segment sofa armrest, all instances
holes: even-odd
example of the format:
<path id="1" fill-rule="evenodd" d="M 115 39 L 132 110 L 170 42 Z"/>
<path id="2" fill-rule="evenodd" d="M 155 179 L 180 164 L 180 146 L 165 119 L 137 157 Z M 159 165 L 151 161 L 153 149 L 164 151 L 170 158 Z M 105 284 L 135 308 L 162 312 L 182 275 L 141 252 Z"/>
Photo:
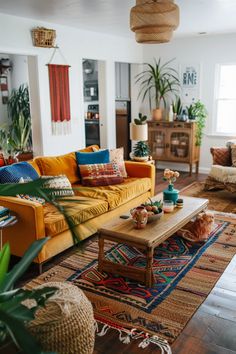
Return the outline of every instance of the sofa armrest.
<path id="1" fill-rule="evenodd" d="M 227 147 L 211 147 L 210 150 L 211 153 L 213 158 L 213 165 L 230 166 L 232 165 L 231 160 L 231 150 Z"/>
<path id="2" fill-rule="evenodd" d="M 129 161 L 125 161 L 125 165 L 128 176 L 131 177 L 143 178 L 146 177 L 151 178 L 151 195 L 153 196 L 155 192 L 155 183 L 156 173 L 155 166 L 152 164 L 141 162 Z"/>
<path id="3" fill-rule="evenodd" d="M 9 242 L 11 250 L 11 254 L 21 257 L 30 245 L 36 240 L 45 237 L 44 214 L 43 207 L 40 203 L 36 203 L 31 201 L 21 199 L 14 197 L 6 197 L 0 196 L 0 205 L 9 208 L 12 213 L 16 214 L 18 221 L 15 225 L 8 227 L 3 230 L 3 242 Z"/>

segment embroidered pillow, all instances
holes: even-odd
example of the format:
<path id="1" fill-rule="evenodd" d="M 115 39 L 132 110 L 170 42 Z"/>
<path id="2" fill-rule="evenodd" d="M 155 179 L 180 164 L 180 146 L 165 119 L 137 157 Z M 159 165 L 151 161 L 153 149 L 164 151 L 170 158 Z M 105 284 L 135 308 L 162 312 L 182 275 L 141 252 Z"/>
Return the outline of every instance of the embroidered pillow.
<path id="1" fill-rule="evenodd" d="M 127 174 L 125 166 L 124 157 L 124 148 L 122 147 L 120 148 L 110 150 L 110 162 L 114 162 L 117 163 L 118 166 L 122 176 L 125 178 L 127 177 Z"/>
<path id="2" fill-rule="evenodd" d="M 74 154 L 76 154 L 76 158 L 78 165 L 95 164 L 105 163 L 109 163 L 110 162 L 109 157 L 109 150 L 107 149 L 103 150 L 101 150 L 93 152 L 81 152 L 79 151 Z"/>
<path id="3" fill-rule="evenodd" d="M 16 163 L 12 165 L 6 166 L 0 168 L 0 183 L 4 184 L 7 183 L 18 183 L 23 180 L 26 181 L 31 181 L 35 180 L 39 178 L 39 176 L 35 169 L 27 162 L 19 162 L 21 163 Z"/>
<path id="4" fill-rule="evenodd" d="M 231 148 L 231 154 L 232 166 L 235 167 L 236 167 L 236 145 L 232 145 Z"/>
<path id="5" fill-rule="evenodd" d="M 87 186 L 102 186 L 118 184 L 122 183 L 124 179 L 123 178 L 120 172 L 118 165 L 115 163 L 107 163 L 105 164 L 97 164 L 79 165 L 80 173 L 82 181 L 82 185 Z"/>
<path id="6" fill-rule="evenodd" d="M 45 179 L 49 179 L 44 183 L 43 188 L 48 189 L 48 192 L 53 196 L 73 196 L 74 194 L 71 184 L 68 178 L 64 175 L 61 175 L 57 176 L 41 176 L 41 178 Z"/>
<path id="7" fill-rule="evenodd" d="M 210 150 L 213 157 L 213 165 L 230 166 L 231 166 L 231 152 L 229 148 L 226 148 L 223 147 L 219 148 L 211 148 Z"/>

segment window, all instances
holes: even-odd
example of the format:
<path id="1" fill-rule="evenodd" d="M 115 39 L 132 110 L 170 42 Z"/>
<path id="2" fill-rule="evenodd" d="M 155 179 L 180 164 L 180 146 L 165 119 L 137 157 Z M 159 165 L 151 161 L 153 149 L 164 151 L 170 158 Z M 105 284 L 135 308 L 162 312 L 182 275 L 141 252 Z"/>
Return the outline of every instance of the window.
<path id="1" fill-rule="evenodd" d="M 215 133 L 225 135 L 236 135 L 236 64 L 224 64 L 218 66 L 218 74 L 216 92 L 216 115 L 215 128 L 214 126 Z"/>

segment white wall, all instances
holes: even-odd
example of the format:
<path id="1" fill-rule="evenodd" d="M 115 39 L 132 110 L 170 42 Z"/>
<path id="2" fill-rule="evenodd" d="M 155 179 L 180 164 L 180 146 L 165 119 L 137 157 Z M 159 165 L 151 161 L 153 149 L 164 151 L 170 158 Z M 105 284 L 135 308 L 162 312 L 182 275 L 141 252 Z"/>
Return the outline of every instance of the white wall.
<path id="1" fill-rule="evenodd" d="M 82 58 L 88 58 L 100 60 L 104 60 L 106 64 L 106 75 L 105 79 L 106 83 L 106 104 L 105 117 L 103 117 L 104 127 L 106 130 L 106 145 L 109 147 L 115 147 L 115 107 L 114 103 L 115 99 L 115 70 L 114 63 L 117 61 L 135 63 L 142 62 L 142 46 L 136 44 L 134 40 L 124 39 L 124 38 L 84 31 L 73 28 L 45 23 L 35 20 L 26 19 L 0 14 L 0 22 L 2 27 L 7 35 L 1 36 L 0 43 L 0 52 L 22 54 L 37 56 L 38 85 L 40 96 L 39 108 L 40 112 L 33 119 L 33 129 L 39 129 L 39 123 L 34 121 L 40 117 L 40 122 L 42 133 L 42 138 L 40 152 L 45 155 L 51 155 L 64 153 L 75 150 L 84 146 L 84 115 L 83 98 L 82 65 Z M 51 131 L 51 123 L 47 64 L 52 54 L 53 49 L 41 48 L 33 47 L 32 43 L 30 29 L 40 26 L 56 29 L 57 35 L 57 43 L 60 47 L 60 49 L 67 61 L 71 65 L 70 72 L 70 92 L 72 124 L 71 134 L 64 136 L 52 136 Z M 64 63 L 63 58 L 58 54 L 53 63 Z"/>
<path id="2" fill-rule="evenodd" d="M 178 70 L 181 63 L 200 63 L 202 68 L 201 77 L 201 99 L 206 106 L 208 111 L 208 119 L 202 146 L 201 150 L 200 171 L 207 173 L 211 165 L 211 156 L 209 151 L 211 146 L 224 146 L 228 138 L 226 137 L 211 136 L 211 125 L 214 118 L 213 108 L 214 106 L 215 69 L 216 64 L 221 63 L 227 63 L 232 62 L 236 63 L 236 34 L 227 34 L 229 35 L 206 36 L 191 38 L 185 38 L 171 41 L 170 43 L 159 45 L 146 45 L 144 52 L 144 62 L 152 62 L 153 58 L 161 58 L 163 62 L 176 57 L 175 66 Z M 169 162 L 167 166 L 171 166 Z"/>
<path id="3" fill-rule="evenodd" d="M 14 89 L 18 89 L 20 85 L 24 84 L 28 84 L 28 79 L 29 81 L 28 74 L 28 61 L 27 56 L 23 55 L 10 55 L 9 57 L 12 65 L 11 74 L 11 88 Z"/>

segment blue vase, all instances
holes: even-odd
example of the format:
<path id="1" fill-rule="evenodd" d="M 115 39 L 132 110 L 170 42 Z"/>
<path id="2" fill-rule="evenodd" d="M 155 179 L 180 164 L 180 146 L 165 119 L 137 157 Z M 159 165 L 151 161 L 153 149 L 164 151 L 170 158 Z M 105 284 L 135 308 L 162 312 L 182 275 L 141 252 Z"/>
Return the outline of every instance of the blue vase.
<path id="1" fill-rule="evenodd" d="M 179 196 L 179 192 L 176 188 L 175 190 L 173 184 L 169 184 L 167 190 L 166 188 L 163 192 L 163 200 L 170 200 L 174 202 L 175 205 L 177 200 L 178 200 Z"/>

